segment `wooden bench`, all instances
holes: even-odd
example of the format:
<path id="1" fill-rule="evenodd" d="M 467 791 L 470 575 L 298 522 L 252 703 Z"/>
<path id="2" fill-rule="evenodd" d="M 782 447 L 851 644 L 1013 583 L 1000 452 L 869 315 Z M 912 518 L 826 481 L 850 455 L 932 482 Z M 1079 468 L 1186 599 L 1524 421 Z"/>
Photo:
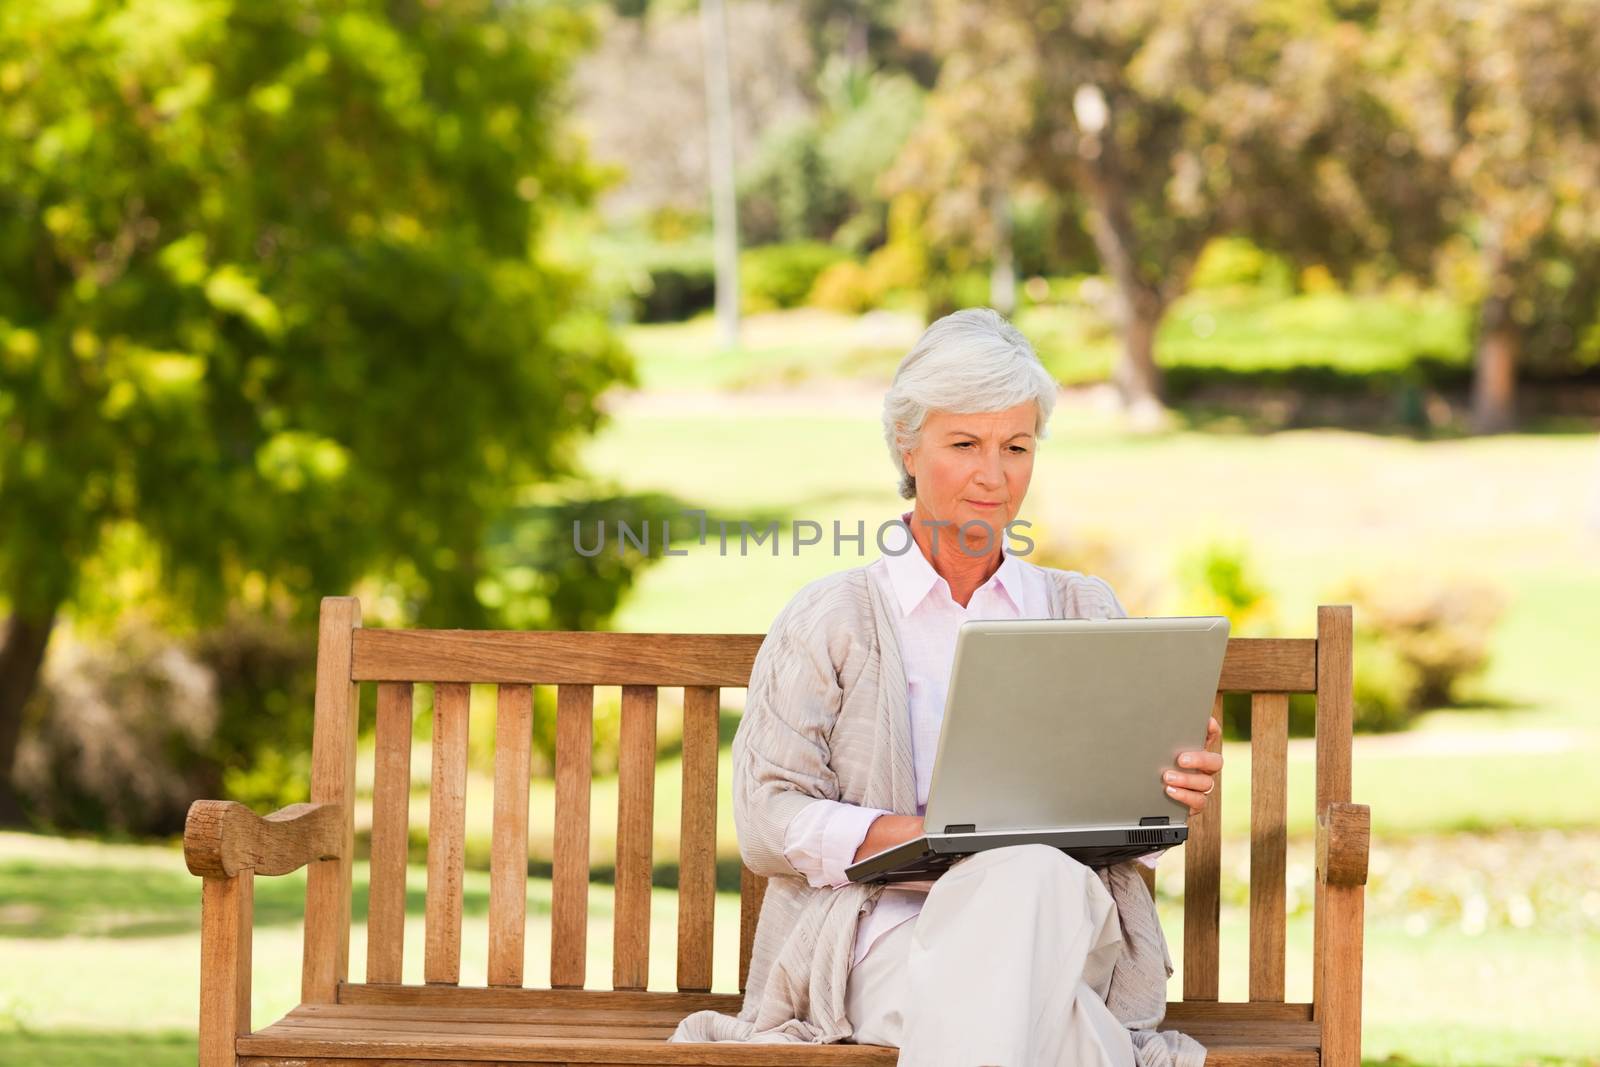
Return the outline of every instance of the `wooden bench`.
<path id="1" fill-rule="evenodd" d="M 198 800 L 189 813 L 184 842 L 189 869 L 202 878 L 200 1065 L 372 1067 L 405 1063 L 893 1064 L 896 1050 L 868 1045 L 668 1044 L 664 1040 L 684 1014 L 707 1007 L 737 1013 L 740 995 L 711 992 L 713 939 L 714 919 L 719 693 L 746 686 L 762 635 L 362 630 L 357 600 L 338 596 L 321 603 L 311 800 L 262 819 L 237 803 Z M 1359 1064 L 1363 899 L 1368 847 L 1368 808 L 1350 804 L 1352 707 L 1351 608 L 1320 606 L 1315 638 L 1230 640 L 1215 707 L 1222 717 L 1222 691 L 1250 693 L 1252 715 L 1248 1002 L 1219 1002 L 1220 815 L 1226 771 L 1184 848 L 1183 1000 L 1169 1005 L 1166 1023 L 1205 1042 L 1210 1065 Z M 1310 1003 L 1285 1002 L 1287 693 L 1315 692 L 1317 833 L 1313 997 Z M 647 990 L 658 687 L 684 688 L 683 769 L 676 990 Z M 460 984 L 469 682 L 498 685 L 486 986 Z M 593 707 L 595 686 L 622 686 L 612 988 L 588 988 L 596 977 L 586 973 Z M 249 1019 L 253 877 L 289 873 L 308 864 L 301 1005 L 258 1031 Z M 529 974 L 524 952 L 532 685 L 557 685 L 556 805 L 549 970 Z M 422 986 L 401 981 L 414 682 L 435 683 Z M 377 685 L 370 888 L 364 982 L 349 982 L 358 686 Z M 743 989 L 765 879 L 742 874 L 739 986 Z"/>

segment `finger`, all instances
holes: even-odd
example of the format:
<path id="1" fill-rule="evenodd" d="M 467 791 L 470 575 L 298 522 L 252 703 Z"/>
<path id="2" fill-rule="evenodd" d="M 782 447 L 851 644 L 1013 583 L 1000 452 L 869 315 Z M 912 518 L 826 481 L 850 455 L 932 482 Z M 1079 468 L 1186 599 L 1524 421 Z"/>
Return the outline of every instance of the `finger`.
<path id="1" fill-rule="evenodd" d="M 1163 780 L 1166 785 L 1173 786 L 1201 793 L 1209 793 L 1214 786 L 1215 779 L 1208 774 L 1194 773 L 1186 773 L 1168 770 L 1163 775 Z"/>
<path id="2" fill-rule="evenodd" d="M 1207 797 L 1202 793 L 1173 786 L 1166 786 L 1167 794 L 1187 806 L 1194 813 L 1199 813 L 1204 807 Z"/>
<path id="3" fill-rule="evenodd" d="M 1219 753 L 1204 751 L 1188 751 L 1179 754 L 1176 763 L 1181 768 L 1198 771 L 1208 774 L 1215 774 L 1223 767 L 1223 756 Z"/>
<path id="4" fill-rule="evenodd" d="M 1220 724 L 1214 715 L 1208 721 L 1207 739 L 1205 747 L 1212 750 L 1216 747 L 1216 742 L 1220 741 L 1222 732 Z"/>

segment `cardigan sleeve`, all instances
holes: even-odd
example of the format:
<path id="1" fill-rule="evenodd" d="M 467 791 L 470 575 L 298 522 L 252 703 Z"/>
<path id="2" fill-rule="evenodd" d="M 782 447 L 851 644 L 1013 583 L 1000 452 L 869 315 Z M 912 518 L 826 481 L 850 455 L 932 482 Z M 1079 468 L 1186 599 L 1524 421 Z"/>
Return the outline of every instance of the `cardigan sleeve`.
<path id="1" fill-rule="evenodd" d="M 746 699 L 746 706 L 732 744 L 733 809 L 741 856 L 751 871 L 764 876 L 801 874 L 784 854 L 789 823 L 816 799 L 837 800 L 840 796 L 838 780 L 830 762 L 829 736 L 842 706 L 843 690 L 828 645 L 826 620 L 809 607 L 813 600 L 802 591 L 780 612 L 756 656 Z"/>

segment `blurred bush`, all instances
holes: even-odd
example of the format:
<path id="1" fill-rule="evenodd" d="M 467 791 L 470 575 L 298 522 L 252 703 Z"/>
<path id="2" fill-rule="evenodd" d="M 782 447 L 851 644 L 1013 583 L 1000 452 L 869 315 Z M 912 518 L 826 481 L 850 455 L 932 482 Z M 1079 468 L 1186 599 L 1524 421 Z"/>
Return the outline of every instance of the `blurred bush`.
<path id="1" fill-rule="evenodd" d="M 807 303 L 818 308 L 852 314 L 863 313 L 876 307 L 885 294 L 865 266 L 854 260 L 843 260 L 828 267 L 819 274 L 807 298 Z"/>
<path id="2" fill-rule="evenodd" d="M 106 642 L 77 640 L 64 626 L 58 632 L 28 711 L 28 726 L 18 752 L 13 781 L 35 817 L 50 826 L 132 834 L 170 833 L 181 830 L 189 802 L 215 781 L 217 768 L 204 753 L 217 728 L 219 713 L 214 676 L 191 650 L 132 616 Z"/>
<path id="3" fill-rule="evenodd" d="M 315 634 L 287 620 L 234 611 L 218 626 L 188 637 L 174 636 L 136 613 L 126 616 L 106 637 L 89 638 L 63 628 L 51 650 L 18 752 L 17 782 L 35 817 L 50 827 L 141 835 L 180 833 L 189 803 L 195 798 L 225 796 L 264 812 L 307 799 L 314 700 Z"/>
<path id="4" fill-rule="evenodd" d="M 1490 640 L 1505 606 L 1505 596 L 1497 587 L 1461 577 L 1442 578 L 1361 576 L 1345 580 L 1333 593 L 1333 602 L 1354 605 L 1356 716 L 1363 729 L 1394 729 L 1405 725 L 1418 711 L 1453 704 L 1462 698 L 1462 683 L 1479 675 L 1488 667 Z"/>
<path id="5" fill-rule="evenodd" d="M 1197 259 L 1190 280 L 1192 290 L 1243 288 L 1280 297 L 1290 295 L 1294 288 L 1294 271 L 1283 257 L 1266 250 L 1244 237 L 1217 237 L 1207 243 Z"/>
<path id="6" fill-rule="evenodd" d="M 1181 557 L 1176 569 L 1180 586 L 1178 610 L 1190 615 L 1221 615 L 1230 618 L 1230 634 L 1237 636 L 1255 636 L 1272 632 L 1274 625 L 1274 605 L 1268 589 L 1249 558 L 1247 545 L 1241 543 L 1214 542 Z"/>
<path id="7" fill-rule="evenodd" d="M 747 249 L 741 254 L 739 267 L 743 309 L 747 314 L 802 305 L 822 272 L 845 259 L 849 253 L 832 245 L 818 241 L 796 241 Z"/>

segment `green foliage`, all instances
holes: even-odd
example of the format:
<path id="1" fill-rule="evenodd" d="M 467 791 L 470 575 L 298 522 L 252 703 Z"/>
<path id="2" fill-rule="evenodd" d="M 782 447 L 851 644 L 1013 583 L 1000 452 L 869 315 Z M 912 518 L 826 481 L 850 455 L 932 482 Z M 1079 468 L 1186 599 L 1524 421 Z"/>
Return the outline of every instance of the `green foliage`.
<path id="1" fill-rule="evenodd" d="M 752 312 L 795 307 L 803 304 L 822 271 L 845 259 L 848 253 L 830 244 L 814 241 L 799 241 L 747 249 L 740 255 L 740 283 L 744 311 Z"/>
<path id="2" fill-rule="evenodd" d="M 1205 245 L 1197 259 L 1190 280 L 1190 288 L 1194 290 L 1244 288 L 1261 295 L 1286 296 L 1293 290 L 1293 276 L 1289 265 L 1282 257 L 1266 251 L 1245 237 L 1214 238 Z"/>
<path id="3" fill-rule="evenodd" d="M 827 236 L 849 216 L 848 196 L 828 172 L 821 148 L 821 126 L 815 117 L 803 116 L 776 127 L 765 137 L 754 160 L 739 176 L 739 225 L 744 241 L 754 244 L 776 241 L 796 241 Z"/>
<path id="4" fill-rule="evenodd" d="M 762 140 L 753 161 L 741 171 L 739 186 L 740 231 L 748 244 L 831 238 L 850 221 L 853 229 L 875 229 L 882 217 L 874 210 L 879 201 L 877 181 L 890 165 L 921 116 L 922 90 L 905 74 L 886 71 L 870 72 L 839 54 L 826 59 L 818 76 L 819 109 L 773 127 Z"/>
<path id="5" fill-rule="evenodd" d="M 596 181 L 559 121 L 562 81 L 588 26 L 571 8 L 372 2 L 226 6 L 134 0 L 81 5 L 6 5 L 0 21 L 0 237 L 0 413 L 11 446 L 0 452 L 0 510 L 30 518 L 0 525 L 0 597 L 39 612 L 66 599 L 107 522 L 134 520 L 159 547 L 165 585 L 175 600 L 208 618 L 253 574 L 306 613 L 318 594 L 345 589 L 360 574 L 406 567 L 406 595 L 422 620 L 472 624 L 488 617 L 475 595 L 483 530 L 512 485 L 572 470 L 572 439 L 599 425 L 593 397 L 631 367 L 583 292 L 583 277 L 541 252 L 550 219 L 590 202 Z"/>
<path id="6" fill-rule="evenodd" d="M 1186 614 L 1227 616 L 1230 621 L 1230 631 L 1233 635 L 1247 636 L 1272 618 L 1273 605 L 1270 593 L 1248 557 L 1248 550 L 1243 543 L 1213 543 L 1182 557 L 1177 566 L 1181 610 Z"/>

